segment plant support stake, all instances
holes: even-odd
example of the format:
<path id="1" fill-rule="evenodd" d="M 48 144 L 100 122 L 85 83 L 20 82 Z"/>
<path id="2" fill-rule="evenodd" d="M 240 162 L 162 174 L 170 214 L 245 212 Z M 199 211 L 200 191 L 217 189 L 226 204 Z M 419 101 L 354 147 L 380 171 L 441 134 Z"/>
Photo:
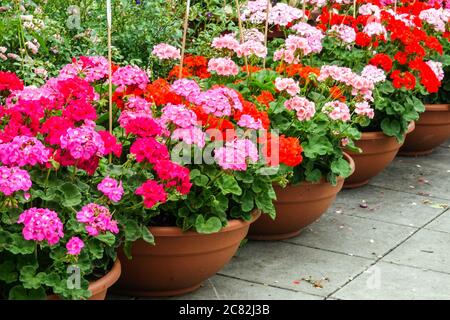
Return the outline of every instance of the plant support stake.
<path id="1" fill-rule="evenodd" d="M 109 97 L 109 132 L 112 136 L 113 132 L 113 116 L 112 85 L 112 51 L 111 47 L 112 47 L 111 35 L 112 23 L 112 19 L 111 0 L 107 0 L 107 27 L 108 49 L 108 87 L 109 93 L 108 91 Z M 109 162 L 112 163 L 112 154 L 109 157 Z"/>
<path id="2" fill-rule="evenodd" d="M 184 26 L 182 44 L 181 55 L 180 64 L 179 77 L 181 80 L 183 73 L 184 60 L 186 43 L 188 24 L 189 22 L 190 6 L 190 0 L 187 0 L 186 8 L 186 12 L 184 22 Z"/>
<path id="3" fill-rule="evenodd" d="M 239 0 L 235 0 L 237 15 L 239 29 L 240 35 L 240 42 L 241 44 L 244 43 L 244 36 L 242 22 L 240 8 Z M 244 55 L 245 66 L 246 68 L 246 72 L 250 75 L 249 65 L 248 64 L 248 60 L 246 56 Z"/>
<path id="4" fill-rule="evenodd" d="M 271 5 L 270 0 L 267 0 L 266 15 L 265 32 L 265 46 L 267 49 L 268 41 L 268 35 L 269 19 L 270 3 Z M 265 70 L 266 64 L 266 57 L 264 57 L 263 63 L 263 67 Z"/>

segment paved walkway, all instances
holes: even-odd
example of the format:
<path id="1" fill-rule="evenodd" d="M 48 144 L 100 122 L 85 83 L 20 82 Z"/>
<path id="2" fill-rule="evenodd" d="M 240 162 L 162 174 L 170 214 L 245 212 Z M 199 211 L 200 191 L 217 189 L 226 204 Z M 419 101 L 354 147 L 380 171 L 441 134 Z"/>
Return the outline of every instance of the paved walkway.
<path id="1" fill-rule="evenodd" d="M 217 276 L 205 282 L 201 289 L 181 299 L 404 299 L 450 299 L 450 200 L 450 140 L 429 157 L 409 158 L 397 158 L 392 165 L 366 187 L 340 193 L 334 205 L 323 218 L 305 230 L 296 238 L 279 242 L 261 242 L 249 241 Z"/>

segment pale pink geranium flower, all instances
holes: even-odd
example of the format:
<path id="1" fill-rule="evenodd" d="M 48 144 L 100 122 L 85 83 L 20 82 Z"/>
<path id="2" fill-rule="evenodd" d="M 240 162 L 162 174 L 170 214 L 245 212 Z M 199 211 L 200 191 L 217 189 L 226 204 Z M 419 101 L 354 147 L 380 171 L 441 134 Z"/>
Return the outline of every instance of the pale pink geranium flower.
<path id="1" fill-rule="evenodd" d="M 241 127 L 245 128 L 252 129 L 256 130 L 263 129 L 263 125 L 261 119 L 256 119 L 250 115 L 246 114 L 245 114 L 241 116 L 237 124 Z"/>
<path id="2" fill-rule="evenodd" d="M 223 76 L 235 76 L 239 73 L 239 69 L 235 62 L 228 58 L 214 58 L 209 60 L 208 67 L 208 72 L 216 72 L 218 75 Z"/>
<path id="3" fill-rule="evenodd" d="M 375 114 L 373 108 L 371 108 L 368 102 L 359 102 L 361 103 L 356 103 L 355 108 L 355 112 L 356 114 L 368 117 L 369 119 L 373 119 Z"/>
<path id="4" fill-rule="evenodd" d="M 287 100 L 284 105 L 288 110 L 292 110 L 296 111 L 297 115 L 297 118 L 301 121 L 306 121 L 312 119 L 316 112 L 315 105 L 314 103 L 303 97 L 294 97 L 294 98 Z"/>
<path id="5" fill-rule="evenodd" d="M 202 149 L 205 145 L 206 135 L 200 128 L 196 127 L 191 127 L 189 128 L 179 128 L 175 130 L 172 134 L 172 139 L 175 140 L 181 140 L 185 142 L 186 144 L 191 145 L 195 144 L 196 145 Z"/>
<path id="6" fill-rule="evenodd" d="M 331 32 L 332 32 L 336 33 L 339 39 L 346 43 L 352 43 L 355 41 L 356 37 L 356 33 L 354 29 L 354 28 L 348 26 L 342 25 L 335 25 L 331 28 Z"/>
<path id="7" fill-rule="evenodd" d="M 442 81 L 444 78 L 445 74 L 443 68 L 443 64 L 440 62 L 429 60 L 431 61 L 427 61 L 426 63 L 432 70 L 435 74 L 439 81 Z"/>
<path id="8" fill-rule="evenodd" d="M 252 40 L 249 40 L 238 46 L 235 50 L 235 51 L 239 58 L 240 57 L 244 57 L 242 56 L 248 57 L 252 55 L 255 55 L 256 57 L 263 58 L 267 56 L 267 47 L 263 44 L 260 42 Z"/>
<path id="9" fill-rule="evenodd" d="M 215 150 L 215 155 L 214 157 L 219 166 L 226 170 L 228 169 L 232 170 L 241 171 L 245 171 L 247 168 L 247 157 L 253 162 L 257 162 L 259 158 L 257 148 L 253 142 L 247 139 L 242 140 L 236 140 L 229 142 L 227 142 L 225 146 Z"/>
<path id="10" fill-rule="evenodd" d="M 329 102 L 324 105 L 322 109 L 322 111 L 330 117 L 330 119 L 335 120 L 340 120 L 345 122 L 349 121 L 351 117 L 349 108 L 348 107 L 345 103 L 338 101 L 332 101 L 334 102 Z"/>
<path id="11" fill-rule="evenodd" d="M 298 94 L 300 90 L 298 83 L 293 79 L 291 78 L 277 78 L 275 81 L 275 86 L 278 91 L 286 91 L 289 95 L 294 96 Z"/>
<path id="12" fill-rule="evenodd" d="M 162 43 L 155 46 L 152 52 L 152 54 L 159 58 L 161 60 L 177 60 L 181 58 L 181 54 L 179 49 L 173 46 L 163 43 Z"/>
<path id="13" fill-rule="evenodd" d="M 289 64 L 292 64 L 300 62 L 299 61 L 298 57 L 295 56 L 295 51 L 281 48 L 274 53 L 274 61 L 283 61 Z"/>
<path id="14" fill-rule="evenodd" d="M 235 50 L 239 47 L 239 43 L 232 34 L 226 34 L 219 37 L 214 38 L 212 42 L 212 47 L 216 49 L 226 49 L 234 51 Z"/>

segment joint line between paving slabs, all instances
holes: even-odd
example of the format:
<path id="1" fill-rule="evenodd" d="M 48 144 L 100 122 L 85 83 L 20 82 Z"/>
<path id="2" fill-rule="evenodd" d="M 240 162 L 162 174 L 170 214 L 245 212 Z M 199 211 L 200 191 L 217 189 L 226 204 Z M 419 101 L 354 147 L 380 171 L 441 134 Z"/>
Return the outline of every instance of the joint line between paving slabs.
<path id="1" fill-rule="evenodd" d="M 360 276 L 373 266 L 377 264 L 379 262 L 385 257 L 393 251 L 399 247 L 415 235 L 420 231 L 424 229 L 430 224 L 447 212 L 450 209 L 446 209 L 441 213 L 424 225 L 416 230 L 395 246 L 389 250 L 384 254 L 380 257 L 378 258 L 366 268 L 334 291 L 326 296 L 326 300 L 327 299 L 331 297 Z M 404 266 L 412 267 L 413 266 L 405 265 Z M 434 270 L 429 270 L 432 271 Z"/>
<path id="2" fill-rule="evenodd" d="M 341 255 L 349 256 L 363 259 L 371 261 L 374 260 L 371 258 L 362 256 L 355 254 L 351 254 L 343 252 L 337 251 L 336 251 L 329 249 L 321 248 L 309 245 L 302 244 L 291 242 L 288 241 L 290 240 L 282 240 L 281 242 L 293 245 L 298 246 L 304 247 L 317 250 L 328 252 Z"/>
<path id="3" fill-rule="evenodd" d="M 287 291 L 295 293 L 300 293 L 309 295 L 317 297 L 324 299 L 327 297 L 323 295 L 321 295 L 315 294 L 300 290 L 297 290 L 283 287 L 265 283 L 260 282 L 252 280 L 245 279 L 225 274 L 219 272 L 218 275 L 225 277 L 242 281 L 246 282 L 260 285 L 270 287 Z"/>
<path id="4" fill-rule="evenodd" d="M 408 191 L 400 190 L 379 185 L 370 183 L 368 185 L 375 187 L 380 188 L 387 190 L 394 191 L 398 192 L 403 193 L 409 194 L 426 198 L 432 198 L 437 200 L 446 201 L 450 201 L 450 198 L 443 198 L 436 196 L 431 196 L 433 195 L 426 196 L 416 193 Z"/>
<path id="5" fill-rule="evenodd" d="M 450 272 L 447 272 L 439 270 L 427 268 L 415 266 L 404 264 L 396 262 L 390 261 L 382 261 L 387 264 L 392 264 L 392 265 L 409 267 L 410 268 L 425 271 L 431 271 L 431 272 L 443 274 L 450 275 Z"/>

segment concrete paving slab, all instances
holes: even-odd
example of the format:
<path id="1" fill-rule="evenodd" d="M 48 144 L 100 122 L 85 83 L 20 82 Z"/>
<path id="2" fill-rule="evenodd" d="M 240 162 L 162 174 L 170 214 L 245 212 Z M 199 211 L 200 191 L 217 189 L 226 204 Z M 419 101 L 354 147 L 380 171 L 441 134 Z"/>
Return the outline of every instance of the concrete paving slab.
<path id="1" fill-rule="evenodd" d="M 362 258 L 349 256 L 282 242 L 250 242 L 241 248 L 232 260 L 220 273 L 241 279 L 309 293 L 314 295 L 327 296 L 370 265 L 371 260 Z"/>
<path id="2" fill-rule="evenodd" d="M 213 300 L 323 300 L 323 297 L 311 295 L 306 293 L 283 289 L 249 282 L 224 276 L 218 275 L 204 282 L 201 288 L 192 293 L 175 299 L 198 300 L 204 300 L 208 299 Z"/>
<path id="3" fill-rule="evenodd" d="M 409 227 L 398 225 L 352 216 L 345 215 L 334 212 L 329 212 L 318 221 L 309 227 L 305 228 L 299 236 L 292 239 L 286 240 L 286 242 L 299 244 L 333 251 L 367 258 L 375 260 L 384 255 L 394 247 L 406 239 L 418 229 Z"/>
<path id="4" fill-rule="evenodd" d="M 381 174 L 370 181 L 370 185 L 378 186 L 393 190 L 415 194 L 427 197 L 436 197 L 441 199 L 445 199 L 445 201 L 440 201 L 448 205 L 450 201 L 450 174 L 442 169 L 426 166 L 425 165 L 420 167 L 397 160 L 395 161 L 385 170 Z"/>
<path id="5" fill-rule="evenodd" d="M 431 271 L 426 271 L 415 268 L 383 262 L 379 262 L 358 277 L 347 285 L 331 296 L 331 297 L 346 300 L 397 300 L 430 299 L 450 299 L 450 275 Z"/>
<path id="6" fill-rule="evenodd" d="M 400 246 L 384 257 L 383 261 L 416 267 L 424 269 L 429 269 L 435 271 L 448 273 L 450 276 L 450 234 L 436 231 L 422 229 L 406 241 Z M 450 295 L 450 286 L 448 289 Z"/>
<path id="7" fill-rule="evenodd" d="M 427 229 L 444 232 L 450 233 L 450 210 L 448 210 L 445 212 L 435 220 L 425 227 Z"/>
<path id="8" fill-rule="evenodd" d="M 429 198 L 386 189 L 369 185 L 364 187 L 352 190 L 344 190 L 339 193 L 333 206 L 329 211 L 391 223 L 414 227 L 422 227 L 444 211 L 442 208 L 434 208 L 428 202 Z"/>
<path id="9" fill-rule="evenodd" d="M 448 171 L 450 171 L 450 148 L 436 148 L 431 155 L 414 157 L 397 157 L 396 160 L 400 162 L 410 164 L 414 166 L 419 168 L 428 166 L 443 170 L 444 173 L 448 173 L 448 177 L 450 174 Z"/>

